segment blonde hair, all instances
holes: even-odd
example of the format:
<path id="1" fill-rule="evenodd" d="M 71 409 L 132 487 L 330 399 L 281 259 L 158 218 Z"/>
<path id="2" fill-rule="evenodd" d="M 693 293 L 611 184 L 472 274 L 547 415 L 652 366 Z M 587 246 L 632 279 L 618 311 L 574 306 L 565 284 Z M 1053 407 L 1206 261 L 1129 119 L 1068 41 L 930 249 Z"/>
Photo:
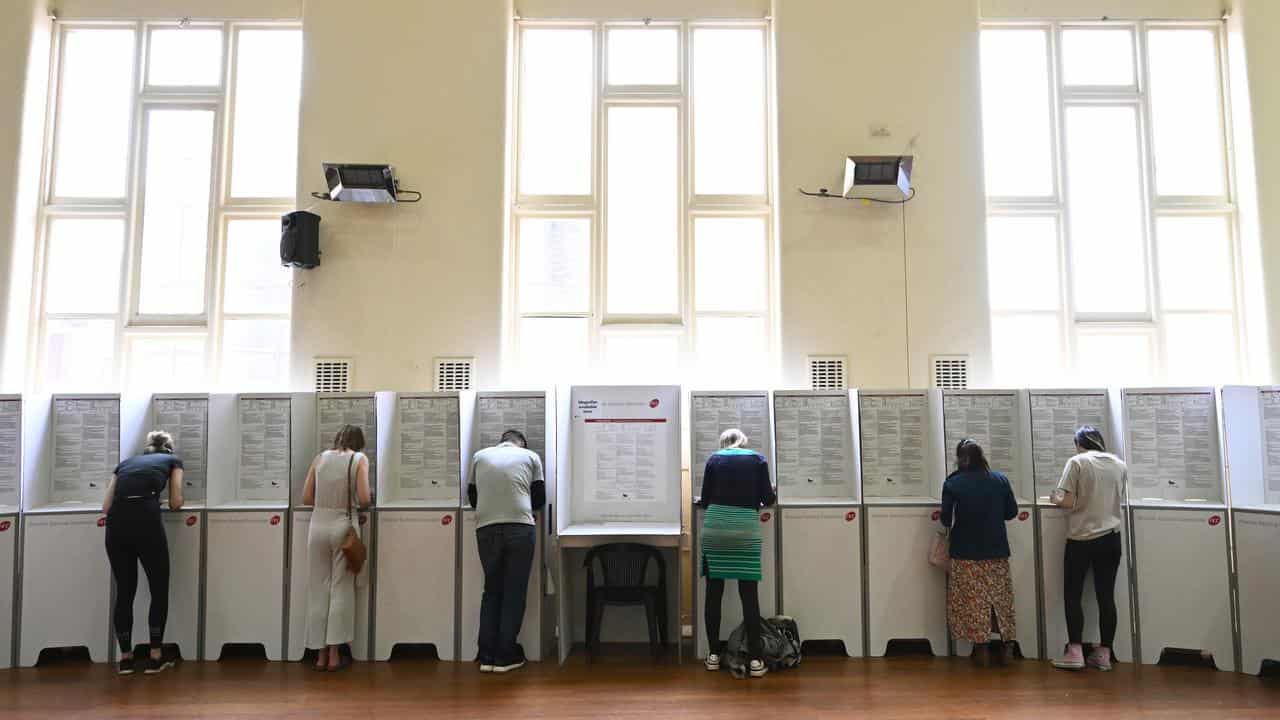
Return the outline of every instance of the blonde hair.
<path id="1" fill-rule="evenodd" d="M 726 429 L 720 436 L 719 443 L 721 449 L 740 448 L 745 447 L 748 442 L 748 437 L 740 429 L 734 428 Z"/>
<path id="2" fill-rule="evenodd" d="M 144 450 L 144 454 L 148 454 L 160 452 L 173 454 L 174 448 L 172 436 L 167 432 L 160 430 L 156 430 L 148 433 Z"/>

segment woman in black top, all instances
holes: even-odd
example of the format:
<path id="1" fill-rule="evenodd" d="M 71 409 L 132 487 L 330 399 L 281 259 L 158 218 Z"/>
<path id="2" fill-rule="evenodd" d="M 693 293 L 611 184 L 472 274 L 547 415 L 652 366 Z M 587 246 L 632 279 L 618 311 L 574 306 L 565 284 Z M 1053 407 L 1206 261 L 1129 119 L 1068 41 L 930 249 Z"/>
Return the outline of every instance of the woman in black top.
<path id="1" fill-rule="evenodd" d="M 745 448 L 747 437 L 739 429 L 728 429 L 720 437 L 721 449 L 707 459 L 698 506 L 706 508 L 701 535 L 702 557 L 702 574 L 707 578 L 705 614 L 709 653 L 705 663 L 708 670 L 719 670 L 722 645 L 720 638 L 721 607 L 725 579 L 736 579 L 742 605 L 749 652 L 748 672 L 753 677 L 761 677 L 767 672 L 762 655 L 758 585 L 761 578 L 761 556 L 762 538 L 758 511 L 776 503 L 776 495 L 771 483 L 767 462 L 763 456 Z"/>
<path id="2" fill-rule="evenodd" d="M 991 631 L 999 632 L 1003 642 L 999 660 L 1007 662 L 1013 659 L 1013 639 L 1016 635 L 1012 582 L 1009 562 L 1010 552 L 1005 523 L 1018 515 L 1017 503 L 1007 477 L 990 469 L 982 448 L 975 440 L 966 438 L 959 443 L 956 450 L 957 469 L 944 482 L 940 519 L 943 525 L 951 528 L 950 543 L 951 568 L 948 597 L 948 619 L 953 637 L 968 640 L 974 644 L 973 659 L 980 665 L 985 665 L 989 658 L 987 645 Z"/>
<path id="3" fill-rule="evenodd" d="M 105 543 L 117 590 L 114 612 L 114 626 L 121 653 L 118 671 L 121 675 L 134 673 L 132 634 L 133 606 L 137 583 L 137 569 L 140 562 L 147 577 L 151 599 L 149 615 L 150 652 L 144 673 L 151 674 L 161 672 L 173 663 L 162 659 L 161 645 L 167 618 L 169 591 L 169 556 L 161 512 L 160 494 L 168 487 L 169 509 L 180 509 L 183 503 L 182 493 L 183 462 L 174 455 L 172 438 L 167 432 L 155 431 L 148 434 L 143 454 L 125 460 L 118 465 L 107 488 L 102 510 L 107 515 Z"/>

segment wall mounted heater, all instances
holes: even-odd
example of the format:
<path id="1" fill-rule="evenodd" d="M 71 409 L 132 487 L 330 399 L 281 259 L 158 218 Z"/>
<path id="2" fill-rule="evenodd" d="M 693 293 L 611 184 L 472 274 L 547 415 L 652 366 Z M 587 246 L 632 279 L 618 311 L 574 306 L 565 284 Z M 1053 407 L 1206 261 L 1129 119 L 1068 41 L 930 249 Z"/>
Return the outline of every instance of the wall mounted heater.
<path id="1" fill-rule="evenodd" d="M 390 204 L 398 202 L 418 202 L 421 198 L 421 192 L 400 189 L 392 166 L 383 164 L 323 163 L 324 174 L 328 190 L 327 194 L 321 193 L 311 193 L 314 198 L 335 201 L 382 204 Z"/>

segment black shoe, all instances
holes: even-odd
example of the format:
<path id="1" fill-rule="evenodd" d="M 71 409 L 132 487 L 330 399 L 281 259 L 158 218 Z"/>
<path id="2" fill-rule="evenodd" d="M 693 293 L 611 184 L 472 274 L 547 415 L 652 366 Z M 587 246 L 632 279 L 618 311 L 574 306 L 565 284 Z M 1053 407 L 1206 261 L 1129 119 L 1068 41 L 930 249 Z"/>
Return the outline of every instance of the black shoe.
<path id="1" fill-rule="evenodd" d="M 119 660 L 117 672 L 118 675 L 127 675 L 134 674 L 135 670 L 135 658 L 132 657 Z"/>
<path id="2" fill-rule="evenodd" d="M 143 674 L 157 674 L 174 665 L 173 659 L 157 658 L 153 658 L 148 656 L 145 669 Z"/>

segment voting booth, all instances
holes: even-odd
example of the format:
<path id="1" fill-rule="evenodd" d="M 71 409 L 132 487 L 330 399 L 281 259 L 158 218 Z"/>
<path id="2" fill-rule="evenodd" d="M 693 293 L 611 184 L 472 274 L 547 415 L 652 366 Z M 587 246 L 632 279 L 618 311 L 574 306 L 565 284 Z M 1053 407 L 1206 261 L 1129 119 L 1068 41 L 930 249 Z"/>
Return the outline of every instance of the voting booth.
<path id="1" fill-rule="evenodd" d="M 1230 573 L 1230 550 L 1219 439 L 1216 393 L 1213 388 L 1125 389 L 1122 396 L 1132 535 L 1132 568 L 1136 593 L 1138 641 L 1142 663 L 1156 664 L 1166 649 L 1193 650 L 1211 654 L 1219 670 L 1234 668 L 1234 645 Z"/>
<path id="2" fill-rule="evenodd" d="M 1228 386 L 1221 389 L 1224 450 L 1230 494 L 1232 530 L 1234 537 L 1241 672 L 1258 675 L 1265 661 L 1280 662 L 1280 624 L 1276 620 L 1276 608 L 1280 607 L 1280 566 L 1275 551 L 1280 547 L 1280 386 L 1254 387 Z"/>
<path id="3" fill-rule="evenodd" d="M 770 419 L 770 399 L 768 391 L 695 391 L 690 393 L 691 498 L 695 502 L 700 498 L 703 478 L 707 459 L 719 449 L 719 435 L 732 427 L 739 429 L 748 437 L 747 448 L 760 453 L 767 459 L 773 473 L 775 458 Z M 776 508 L 765 508 L 760 514 L 762 537 L 762 577 L 758 590 L 761 613 L 764 618 L 774 615 L 778 608 L 777 544 L 778 512 Z M 704 659 L 709 651 L 704 624 L 706 597 L 705 581 L 701 571 L 701 533 L 704 510 L 694 505 L 691 510 L 693 561 L 693 625 L 695 656 Z M 722 603 L 721 639 L 727 639 L 729 633 L 743 621 L 735 580 L 727 580 Z"/>
<path id="4" fill-rule="evenodd" d="M 22 585 L 19 622 L 20 634 L 19 664 L 25 668 L 35 665 L 42 650 L 60 647 L 86 647 L 93 662 L 106 662 L 114 652 L 110 629 L 111 576 L 104 549 L 106 519 L 100 510 L 111 475 L 121 456 L 121 396 L 79 394 L 29 397 L 23 403 L 22 437 L 24 462 L 23 482 Z"/>
<path id="5" fill-rule="evenodd" d="M 371 557 L 374 575 L 374 633 L 372 657 L 379 661 L 389 660 L 396 645 L 433 645 L 440 660 L 452 661 L 456 656 L 458 544 L 462 493 L 464 424 L 469 422 L 471 408 L 459 392 L 378 394 L 383 417 L 388 418 L 386 451 L 378 474 L 374 516 L 375 542 Z"/>
<path id="6" fill-rule="evenodd" d="M 292 475 L 289 545 L 288 640 L 286 657 L 294 661 L 303 659 L 306 649 L 306 622 L 309 574 L 308 541 L 313 507 L 303 504 L 302 498 L 308 465 Z M 354 425 L 363 431 L 366 446 L 363 451 L 369 461 L 369 479 L 371 491 L 376 485 L 379 449 L 382 438 L 378 431 L 378 411 L 377 398 L 374 393 L 319 393 L 315 400 L 315 436 L 310 444 L 312 456 L 332 448 L 338 431 L 345 425 Z M 371 564 L 367 563 L 356 579 L 354 636 L 350 646 L 352 657 L 357 660 L 368 660 L 370 626 Z M 363 542 L 369 547 L 372 541 L 371 513 L 366 511 L 356 514 Z M 352 495 L 353 509 L 359 506 L 358 497 Z"/>
<path id="7" fill-rule="evenodd" d="M 314 450 L 315 420 L 315 396 L 309 393 L 277 394 L 210 395 L 209 412 L 209 459 L 206 516 L 206 586 L 204 660 L 217 660 L 227 644 L 261 644 L 268 659 L 279 660 L 284 656 L 290 489 L 298 475 L 305 475 Z"/>
<path id="8" fill-rule="evenodd" d="M 1060 480 L 1067 461 L 1075 455 L 1074 434 L 1079 427 L 1086 425 L 1096 428 L 1103 436 L 1109 451 L 1123 457 L 1123 437 L 1118 430 L 1120 423 L 1117 396 L 1104 389 L 1037 389 L 1029 392 L 1034 488 L 1037 506 L 1044 637 L 1044 652 L 1051 657 L 1061 654 L 1068 643 L 1064 594 L 1064 557 L 1069 511 L 1053 506 L 1049 499 Z M 1123 560 L 1117 574 L 1114 590 L 1118 613 L 1118 627 L 1112 650 L 1116 661 L 1131 662 L 1133 658 L 1133 640 L 1128 567 L 1130 534 L 1125 527 L 1122 531 Z M 1085 621 L 1083 640 L 1089 645 L 1100 642 L 1097 604 L 1092 571 L 1086 578 L 1082 598 Z"/>
<path id="9" fill-rule="evenodd" d="M 927 640 L 934 654 L 947 654 L 946 576 L 924 560 L 940 526 L 938 520 L 942 484 L 946 477 L 943 443 L 942 395 L 938 390 L 860 390 L 854 395 L 858 410 L 857 436 L 858 466 L 865 512 L 864 546 L 866 587 L 867 645 L 869 656 L 882 657 L 891 640 Z"/>
<path id="10" fill-rule="evenodd" d="M 796 618 L 805 639 L 840 641 L 849 657 L 864 655 L 863 620 L 863 596 L 862 509 L 856 469 L 855 428 L 849 392 L 842 390 L 778 391 L 774 396 L 776 474 L 779 499 L 781 559 L 781 613 Z"/>
<path id="11" fill-rule="evenodd" d="M 548 453 L 548 448 L 555 449 L 554 405 L 547 391 L 516 391 L 512 392 L 478 392 L 475 396 L 468 453 L 464 454 L 464 466 L 469 468 L 470 458 L 476 451 L 499 444 L 503 431 L 513 428 L 525 434 L 528 448 L 541 458 L 548 499 L 554 498 L 556 460 L 554 452 Z M 480 609 L 484 580 L 477 547 L 475 511 L 465 504 L 462 513 L 461 541 L 460 624 L 459 633 L 460 661 L 472 661 L 477 658 Z M 530 574 L 524 618 L 518 640 L 528 660 L 537 661 L 542 659 L 553 629 L 548 623 L 544 592 L 546 571 L 545 557 L 547 542 L 547 513 L 535 511 L 536 537 L 533 567 Z"/>
<path id="12" fill-rule="evenodd" d="M 11 667 L 14 650 L 14 612 L 17 605 L 17 569 L 22 477 L 22 417 L 23 413 L 22 398 L 17 395 L 0 395 L 0 669 Z"/>
<path id="13" fill-rule="evenodd" d="M 655 547 L 665 558 L 668 620 L 667 638 L 679 638 L 681 484 L 680 388 L 676 386 L 575 386 L 559 393 L 558 432 L 561 466 L 554 513 L 557 548 L 557 585 L 560 590 L 559 617 L 559 656 L 562 662 L 569 656 L 573 642 L 586 640 L 586 571 L 582 564 L 589 549 L 609 543 L 638 543 Z M 641 642 L 648 636 L 644 611 L 639 607 L 611 608 L 606 612 L 601 642 Z M 652 566 L 649 581 L 657 583 Z"/>

